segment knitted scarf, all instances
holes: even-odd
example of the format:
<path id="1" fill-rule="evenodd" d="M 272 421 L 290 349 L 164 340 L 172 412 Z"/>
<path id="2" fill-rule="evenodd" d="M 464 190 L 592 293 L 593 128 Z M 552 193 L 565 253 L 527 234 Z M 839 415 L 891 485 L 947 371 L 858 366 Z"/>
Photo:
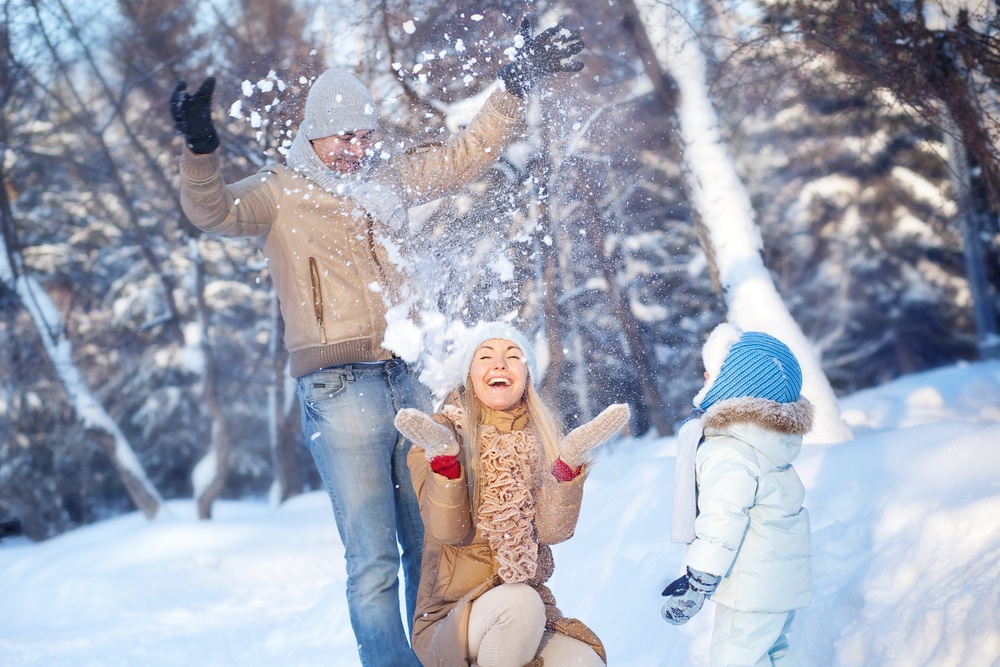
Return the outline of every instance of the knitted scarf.
<path id="1" fill-rule="evenodd" d="M 505 583 L 527 583 L 534 578 L 538 564 L 539 547 L 534 534 L 535 500 L 532 492 L 533 474 L 538 454 L 537 443 L 531 431 L 525 428 L 528 419 L 527 406 L 523 403 L 509 411 L 496 411 L 481 406 L 479 431 L 481 468 L 479 484 L 480 498 L 477 527 L 488 541 L 498 564 L 498 574 Z"/>
<path id="2" fill-rule="evenodd" d="M 348 198 L 356 203 L 358 207 L 395 231 L 401 229 L 407 222 L 406 210 L 400 197 L 390 188 L 376 181 L 367 180 L 372 168 L 368 166 L 359 174 L 341 174 L 332 170 L 324 164 L 310 142 L 300 131 L 294 138 L 286 157 L 286 163 L 297 172 L 303 175 L 318 187 L 327 192 Z"/>

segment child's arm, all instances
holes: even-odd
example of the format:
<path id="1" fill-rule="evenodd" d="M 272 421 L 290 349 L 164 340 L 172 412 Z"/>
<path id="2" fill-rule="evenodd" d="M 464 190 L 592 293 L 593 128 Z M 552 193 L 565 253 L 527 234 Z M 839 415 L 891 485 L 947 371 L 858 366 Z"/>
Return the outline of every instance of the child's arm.
<path id="1" fill-rule="evenodd" d="M 698 516 L 695 521 L 696 538 L 688 550 L 685 560 L 686 566 L 702 572 L 723 576 L 728 573 L 738 553 L 749 522 L 749 509 L 754 505 L 757 488 L 756 460 L 750 446 L 728 438 L 713 438 L 705 441 L 699 448 L 696 461 L 698 493 Z"/>
<path id="2" fill-rule="evenodd" d="M 752 449 L 727 437 L 708 440 L 699 447 L 696 457 L 698 493 L 698 515 L 695 521 L 695 537 L 685 557 L 686 573 L 669 585 L 662 594 L 668 597 L 660 613 L 667 622 L 677 625 L 685 623 L 700 610 L 706 597 L 713 593 L 724 575 L 728 573 L 737 555 L 749 521 L 749 510 L 755 502 L 757 483 L 755 460 Z"/>

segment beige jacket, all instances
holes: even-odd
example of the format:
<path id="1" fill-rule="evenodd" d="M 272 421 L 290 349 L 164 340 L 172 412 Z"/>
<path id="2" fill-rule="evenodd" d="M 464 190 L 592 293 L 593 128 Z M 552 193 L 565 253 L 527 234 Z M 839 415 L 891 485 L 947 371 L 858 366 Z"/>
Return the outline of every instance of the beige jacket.
<path id="1" fill-rule="evenodd" d="M 468 630 L 472 602 L 489 590 L 501 584 L 496 559 L 487 539 L 477 527 L 472 513 L 465 474 L 466 466 L 461 454 L 462 473 L 458 479 L 451 480 L 432 471 L 421 447 L 413 444 L 408 455 L 408 463 L 425 527 L 424 550 L 416 611 L 413 624 L 413 648 L 425 667 L 468 667 Z M 565 541 L 573 535 L 579 514 L 586 472 L 570 481 L 561 483 L 550 473 L 535 475 L 543 482 L 531 491 L 535 504 L 535 536 L 539 544 L 537 574 L 530 584 L 538 591 L 546 607 L 546 629 L 550 632 L 559 632 L 588 643 L 606 661 L 603 645 L 594 633 L 577 619 L 563 617 L 550 590 L 544 585 L 554 569 L 549 545 Z M 545 459 L 540 450 L 538 460 Z M 440 414 L 434 418 L 443 422 Z M 532 664 L 541 664 L 538 658 Z"/>
<path id="2" fill-rule="evenodd" d="M 273 278 L 285 326 L 285 344 L 290 353 L 291 375 L 296 378 L 330 365 L 383 360 L 393 355 L 381 347 L 386 327 L 384 294 L 392 294 L 404 279 L 378 238 L 392 235 L 386 224 L 350 200 L 319 189 L 285 165 L 266 165 L 256 175 L 226 186 L 217 152 L 198 156 L 185 149 L 180 162 L 182 208 L 193 223 L 206 232 L 230 237 L 257 236 Z M 519 130 L 524 112 L 522 100 L 502 90 L 495 91 L 467 128 L 444 143 L 394 156 L 373 169 L 370 179 L 391 188 L 408 208 L 452 193 L 490 167 Z"/>

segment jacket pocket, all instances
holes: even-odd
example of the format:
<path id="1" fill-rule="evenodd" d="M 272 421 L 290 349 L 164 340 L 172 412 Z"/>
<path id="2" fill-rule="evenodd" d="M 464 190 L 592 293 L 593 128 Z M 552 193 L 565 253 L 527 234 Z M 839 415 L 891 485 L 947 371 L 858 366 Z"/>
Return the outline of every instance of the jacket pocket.
<path id="1" fill-rule="evenodd" d="M 314 315 L 318 325 L 321 344 L 327 344 L 324 324 L 322 290 L 318 263 L 314 257 L 309 257 L 308 262 L 313 304 Z"/>
<path id="2" fill-rule="evenodd" d="M 460 547 L 444 544 L 441 548 L 440 559 L 438 565 L 438 578 L 435 583 L 434 596 L 446 602 L 456 602 L 474 588 L 493 578 L 495 570 L 492 554 L 488 544 L 476 544 Z"/>

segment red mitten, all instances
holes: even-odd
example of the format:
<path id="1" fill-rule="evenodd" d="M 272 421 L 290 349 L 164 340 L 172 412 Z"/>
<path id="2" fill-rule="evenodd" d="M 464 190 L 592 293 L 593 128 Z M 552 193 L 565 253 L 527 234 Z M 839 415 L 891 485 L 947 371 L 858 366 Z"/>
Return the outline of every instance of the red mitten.
<path id="1" fill-rule="evenodd" d="M 570 481 L 579 475 L 581 468 L 580 466 L 572 467 L 560 458 L 558 458 L 555 463 L 553 469 L 553 474 L 559 481 L 563 482 Z"/>
<path id="2" fill-rule="evenodd" d="M 457 456 L 451 455 L 441 455 L 433 457 L 429 461 L 430 467 L 434 472 L 443 476 L 450 480 L 459 479 L 461 472 L 461 468 Z"/>

